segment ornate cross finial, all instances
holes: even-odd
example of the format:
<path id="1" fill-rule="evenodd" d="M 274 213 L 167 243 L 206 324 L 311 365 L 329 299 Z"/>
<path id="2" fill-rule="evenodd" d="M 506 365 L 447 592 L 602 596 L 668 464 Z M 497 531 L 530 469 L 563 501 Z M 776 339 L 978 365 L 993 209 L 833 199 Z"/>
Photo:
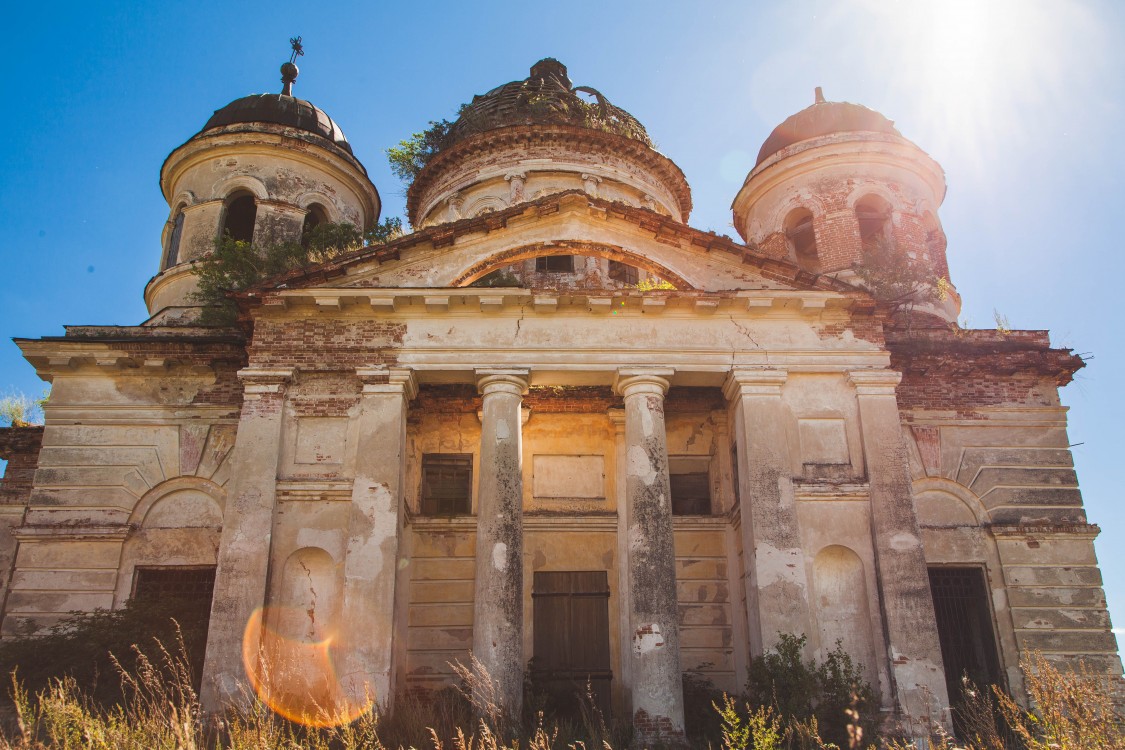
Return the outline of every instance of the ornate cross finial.
<path id="1" fill-rule="evenodd" d="M 290 39 L 290 43 L 292 50 L 291 56 L 289 61 L 281 66 L 283 87 L 282 96 L 292 96 L 292 85 L 300 72 L 294 61 L 298 57 L 304 55 L 302 41 L 302 37 L 298 36 Z"/>

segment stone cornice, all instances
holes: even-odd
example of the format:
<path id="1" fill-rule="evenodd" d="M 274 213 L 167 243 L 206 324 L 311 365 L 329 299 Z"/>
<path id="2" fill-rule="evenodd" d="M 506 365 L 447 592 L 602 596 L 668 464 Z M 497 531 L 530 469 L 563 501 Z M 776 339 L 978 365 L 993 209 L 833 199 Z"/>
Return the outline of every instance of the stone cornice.
<path id="1" fill-rule="evenodd" d="M 134 528 L 129 525 L 110 526 L 106 525 L 26 525 L 12 530 L 12 535 L 22 543 L 58 539 L 96 541 L 124 541 Z"/>
<path id="2" fill-rule="evenodd" d="M 318 266 L 297 270 L 270 280 L 240 295 L 246 304 L 255 304 L 272 290 L 304 288 L 316 286 L 329 287 L 338 279 L 344 280 L 350 269 L 363 264 L 382 264 L 397 260 L 405 253 L 415 248 L 437 249 L 452 246 L 459 238 L 506 231 L 509 225 L 565 212 L 574 212 L 625 223 L 651 235 L 655 241 L 678 247 L 681 251 L 704 254 L 720 252 L 733 256 L 743 265 L 753 266 L 769 279 L 802 290 L 840 293 L 866 298 L 866 293 L 854 286 L 829 276 L 817 276 L 801 269 L 792 261 L 769 257 L 752 247 L 741 244 L 728 237 L 696 229 L 653 211 L 591 196 L 580 190 L 568 190 L 480 216 L 428 227 L 381 246 L 372 246 L 346 254 Z"/>

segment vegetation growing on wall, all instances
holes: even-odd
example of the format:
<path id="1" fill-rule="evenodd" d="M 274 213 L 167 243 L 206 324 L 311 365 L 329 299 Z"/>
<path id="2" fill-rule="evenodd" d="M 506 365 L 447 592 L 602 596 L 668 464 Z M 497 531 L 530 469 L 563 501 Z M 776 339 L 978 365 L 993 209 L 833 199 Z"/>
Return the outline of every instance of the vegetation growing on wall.
<path id="1" fill-rule="evenodd" d="M 943 301 L 949 297 L 951 287 L 947 279 L 935 275 L 932 266 L 927 262 L 907 256 L 890 239 L 882 238 L 865 244 L 862 262 L 854 265 L 853 269 L 868 290 L 877 301 L 889 307 L 893 313 L 908 313 L 920 304 Z"/>
<path id="2" fill-rule="evenodd" d="M 384 244 L 402 235 L 401 219 L 391 216 L 366 233 L 362 233 L 351 223 L 321 223 L 305 233 L 299 241 L 268 242 L 258 246 L 234 239 L 228 234 L 216 239 L 213 252 L 193 264 L 198 280 L 198 289 L 192 296 L 193 301 L 205 307 L 199 322 L 204 325 L 219 326 L 234 324 L 238 311 L 229 293 L 245 290 L 267 279 L 292 270 L 328 261 L 341 254 L 367 246 Z"/>
<path id="3" fill-rule="evenodd" d="M 642 126 L 629 114 L 608 102 L 600 92 L 584 85 L 569 89 L 542 87 L 538 81 L 524 81 L 518 93 L 503 92 L 498 95 L 505 98 L 504 106 L 476 107 L 472 104 L 464 104 L 459 108 L 457 120 L 430 121 L 428 129 L 413 134 L 387 150 L 391 170 L 408 188 L 426 165 L 440 152 L 454 143 L 471 135 L 501 127 L 519 124 L 567 124 L 611 133 L 652 145 Z M 594 101 L 583 99 L 579 94 L 589 95 Z"/>
<path id="4" fill-rule="evenodd" d="M 49 397 L 50 389 L 48 388 L 40 398 L 36 399 L 22 392 L 12 392 L 0 398 L 0 427 L 26 427 L 43 423 L 43 414 L 42 407 Z"/>

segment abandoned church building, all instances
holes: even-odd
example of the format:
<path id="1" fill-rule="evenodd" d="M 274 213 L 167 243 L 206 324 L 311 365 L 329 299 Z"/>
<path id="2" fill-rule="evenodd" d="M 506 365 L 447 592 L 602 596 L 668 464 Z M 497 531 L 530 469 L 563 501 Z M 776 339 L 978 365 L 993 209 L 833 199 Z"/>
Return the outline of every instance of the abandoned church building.
<path id="1" fill-rule="evenodd" d="M 545 58 L 522 78 L 475 97 L 435 137 L 406 192 L 410 233 L 343 253 L 235 293 L 239 320 L 226 328 L 200 324 L 195 265 L 223 234 L 256 244 L 291 239 L 326 221 L 370 229 L 380 220 L 380 196 L 334 119 L 292 93 L 296 67 L 286 64 L 284 93 L 247 96 L 222 107 L 163 163 L 159 181 L 170 209 L 155 274 L 144 291 L 151 318 L 135 326 L 68 326 L 65 335 L 16 341 L 51 390 L 43 427 L 0 430 L 0 455 L 10 460 L 2 491 L 3 633 L 53 623 L 70 611 L 121 607 L 130 597 L 193 594 L 210 616 L 201 691 L 211 710 L 245 691 L 258 647 L 267 637 L 294 647 L 327 643 L 334 691 L 353 700 L 444 687 L 456 679 L 451 663 L 480 659 L 505 706 L 519 706 L 525 672 L 547 684 L 590 684 L 606 711 L 632 722 L 641 738 L 683 732 L 683 674 L 738 692 L 754 659 L 787 633 L 806 635 L 808 658 L 821 659 L 840 642 L 874 686 L 886 718 L 940 716 L 962 673 L 1024 695 L 1019 660 L 1029 649 L 1115 677 L 1121 673 L 1092 543 L 1099 530 L 1084 514 L 1058 391 L 1084 363 L 1068 349 L 1051 348 L 1046 331 L 962 330 L 939 212 L 947 188 L 942 168 L 879 112 L 821 96 L 770 132 L 731 207 L 737 239 L 691 228 L 692 193 L 681 169 L 653 146 L 642 124 L 593 88 L 574 85 L 560 62 Z M 927 273 L 908 303 L 888 299 L 872 259 Z"/>

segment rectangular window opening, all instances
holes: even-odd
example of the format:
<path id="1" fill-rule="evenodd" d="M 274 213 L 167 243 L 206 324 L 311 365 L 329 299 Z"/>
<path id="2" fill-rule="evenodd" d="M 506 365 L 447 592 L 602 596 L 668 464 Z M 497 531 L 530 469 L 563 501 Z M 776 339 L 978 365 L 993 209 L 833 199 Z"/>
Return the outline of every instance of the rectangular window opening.
<path id="1" fill-rule="evenodd" d="M 472 454 L 424 454 L 422 462 L 421 511 L 423 515 L 444 516 L 467 515 L 471 513 L 472 482 Z"/>
<path id="2" fill-rule="evenodd" d="M 609 260 L 609 279 L 626 284 L 637 284 L 639 280 L 639 269 L 633 266 L 617 261 Z"/>
<path id="3" fill-rule="evenodd" d="M 711 515 L 710 477 L 708 472 L 692 472 L 688 473 L 670 473 L 670 485 L 673 515 Z"/>
<path id="4" fill-rule="evenodd" d="M 552 273 L 574 273 L 574 256 L 568 255 L 554 255 L 552 256 L 540 256 L 535 259 L 535 268 L 536 272 Z"/>

